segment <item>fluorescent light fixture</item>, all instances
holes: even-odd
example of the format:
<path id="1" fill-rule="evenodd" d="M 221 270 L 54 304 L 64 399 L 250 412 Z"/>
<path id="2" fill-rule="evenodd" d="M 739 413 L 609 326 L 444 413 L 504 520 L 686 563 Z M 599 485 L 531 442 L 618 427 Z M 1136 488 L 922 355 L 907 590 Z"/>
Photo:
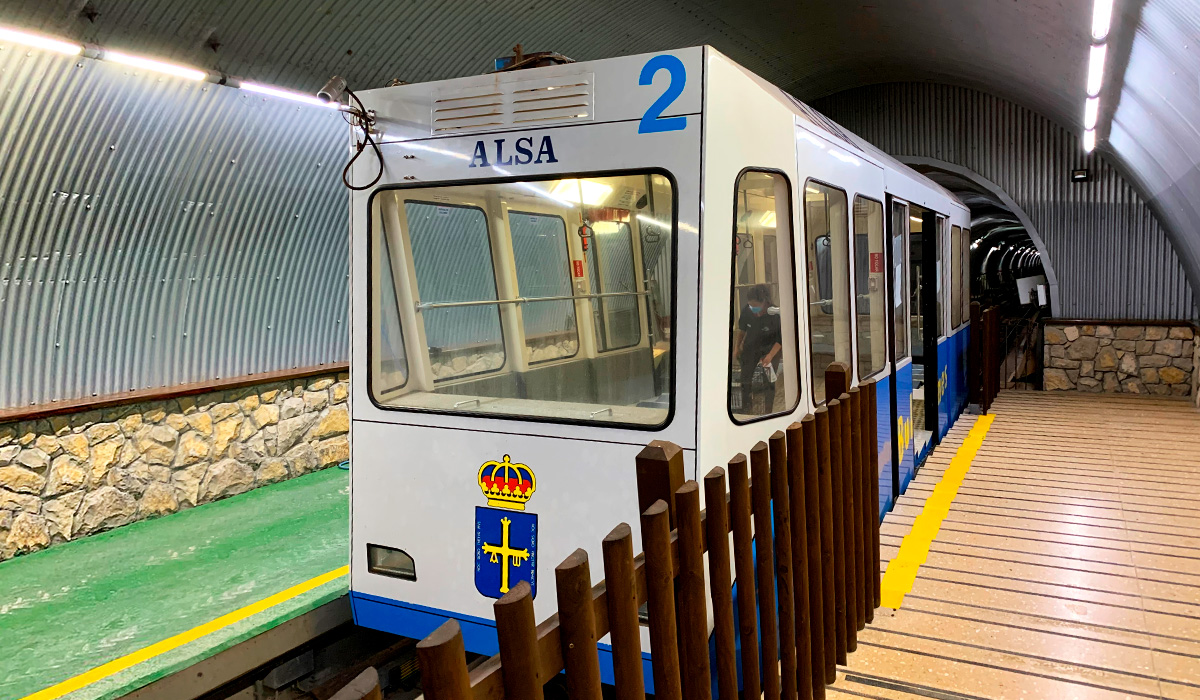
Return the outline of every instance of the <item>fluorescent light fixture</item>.
<path id="1" fill-rule="evenodd" d="M 327 102 L 317 97 L 293 91 L 250 82 L 241 82 L 240 88 L 247 91 L 302 103 L 310 105 L 336 109 L 339 105 L 333 102 Z"/>
<path id="2" fill-rule="evenodd" d="M 1103 45 L 1092 45 L 1090 52 L 1087 82 L 1087 94 L 1090 96 L 1097 96 L 1102 88 L 1107 48 Z"/>
<path id="3" fill-rule="evenodd" d="M 79 55 L 82 51 L 82 45 L 62 41 L 48 37 L 7 28 L 0 27 L 0 42 L 10 42 L 33 48 L 57 52 L 68 55 Z"/>
<path id="4" fill-rule="evenodd" d="M 1103 41 L 1107 36 L 1110 30 L 1113 8 L 1113 0 L 1094 0 L 1094 6 L 1092 24 L 1092 36 L 1095 41 Z"/>
<path id="5" fill-rule="evenodd" d="M 1094 129 L 1089 129 L 1084 132 L 1083 139 L 1083 148 L 1086 153 L 1090 153 L 1094 150 L 1096 141 L 1096 134 Z"/>
<path id="6" fill-rule="evenodd" d="M 822 194 L 821 191 L 811 186 L 806 186 L 805 191 L 810 194 L 818 195 Z"/>
<path id="7" fill-rule="evenodd" d="M 765 211 L 759 219 L 759 226 L 766 228 L 776 228 L 777 224 L 776 211 Z"/>
<path id="8" fill-rule="evenodd" d="M 916 223 L 923 223 L 923 219 L 919 217 L 910 215 L 910 221 Z"/>
<path id="9" fill-rule="evenodd" d="M 165 74 L 189 80 L 200 81 L 206 79 L 207 75 L 205 72 L 195 69 L 146 58 L 109 50 L 105 50 L 102 55 L 103 60 L 109 61 L 132 67 Z"/>
<path id="10" fill-rule="evenodd" d="M 1085 102 L 1084 127 L 1087 131 L 1095 128 L 1098 120 L 1099 97 L 1090 97 Z"/>
<path id="11" fill-rule="evenodd" d="M 612 187 L 607 185 L 589 180 L 566 179 L 558 182 L 551 190 L 551 194 L 554 198 L 570 202 L 579 205 L 582 190 L 583 205 L 591 206 L 597 206 L 604 202 L 612 192 Z"/>

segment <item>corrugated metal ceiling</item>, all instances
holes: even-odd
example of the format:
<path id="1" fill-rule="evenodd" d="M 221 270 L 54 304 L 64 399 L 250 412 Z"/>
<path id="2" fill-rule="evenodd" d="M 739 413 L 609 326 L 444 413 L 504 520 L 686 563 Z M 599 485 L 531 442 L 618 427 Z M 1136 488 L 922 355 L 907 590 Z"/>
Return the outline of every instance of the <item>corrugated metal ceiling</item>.
<path id="1" fill-rule="evenodd" d="M 399 3 L 360 0 L 5 0 L 0 21 L 313 92 L 331 73 L 343 74 L 357 87 L 376 87 L 396 78 L 412 82 L 478 73 L 520 41 L 529 50 L 556 50 L 582 60 L 708 43 L 805 101 L 875 82 L 932 81 L 976 88 L 1032 109 L 1078 134 L 1082 114 L 1092 0 L 911 0 L 869 3 L 832 0 L 741 2 L 734 0 L 675 0 L 649 3 L 636 0 L 408 0 Z M 1115 113 L 1108 153 L 1141 184 L 1166 226 L 1195 287 L 1200 288 L 1200 82 L 1200 11 L 1195 0 L 1117 0 L 1109 63 L 1110 74 L 1101 109 L 1101 134 Z"/>

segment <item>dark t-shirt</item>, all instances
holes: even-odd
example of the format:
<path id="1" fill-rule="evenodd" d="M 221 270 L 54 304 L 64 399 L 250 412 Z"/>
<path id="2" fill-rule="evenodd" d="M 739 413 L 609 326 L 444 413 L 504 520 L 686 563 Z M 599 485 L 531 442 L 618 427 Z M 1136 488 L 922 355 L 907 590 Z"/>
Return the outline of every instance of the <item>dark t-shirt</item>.
<path id="1" fill-rule="evenodd" d="M 756 364 L 769 353 L 772 347 L 777 343 L 781 343 L 781 324 L 779 316 L 768 313 L 759 316 L 753 313 L 748 306 L 742 309 L 737 326 L 746 334 L 740 359 L 742 366 Z M 779 358 L 777 354 L 773 364 L 778 364 Z"/>

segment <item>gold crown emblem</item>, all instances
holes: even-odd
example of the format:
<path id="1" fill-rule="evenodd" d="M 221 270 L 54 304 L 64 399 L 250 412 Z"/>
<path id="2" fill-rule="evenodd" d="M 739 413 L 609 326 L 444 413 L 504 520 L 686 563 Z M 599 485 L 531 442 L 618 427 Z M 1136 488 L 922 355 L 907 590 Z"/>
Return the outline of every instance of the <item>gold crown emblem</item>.
<path id="1" fill-rule="evenodd" d="M 525 504 L 532 496 L 536 487 L 536 480 L 533 472 L 527 465 L 510 462 L 510 456 L 505 454 L 502 461 L 492 460 L 484 463 L 479 469 L 478 478 L 479 486 L 488 500 L 488 505 L 516 510 L 524 510 Z"/>

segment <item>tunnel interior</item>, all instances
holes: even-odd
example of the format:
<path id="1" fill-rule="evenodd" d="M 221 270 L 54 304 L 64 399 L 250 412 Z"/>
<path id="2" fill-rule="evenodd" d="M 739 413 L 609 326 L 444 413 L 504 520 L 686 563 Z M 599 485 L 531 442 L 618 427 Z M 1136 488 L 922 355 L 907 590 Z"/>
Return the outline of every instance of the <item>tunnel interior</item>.
<path id="1" fill-rule="evenodd" d="M 1041 321 L 1051 316 L 1051 287 L 1047 280 L 1045 263 L 1032 235 L 1016 212 L 989 188 L 961 174 L 923 164 L 916 169 L 956 195 L 971 211 L 971 300 L 980 302 L 982 307 L 997 306 L 1000 316 L 1000 331 L 997 342 L 1002 344 L 1002 385 L 1011 389 L 1041 389 L 1042 355 Z"/>

